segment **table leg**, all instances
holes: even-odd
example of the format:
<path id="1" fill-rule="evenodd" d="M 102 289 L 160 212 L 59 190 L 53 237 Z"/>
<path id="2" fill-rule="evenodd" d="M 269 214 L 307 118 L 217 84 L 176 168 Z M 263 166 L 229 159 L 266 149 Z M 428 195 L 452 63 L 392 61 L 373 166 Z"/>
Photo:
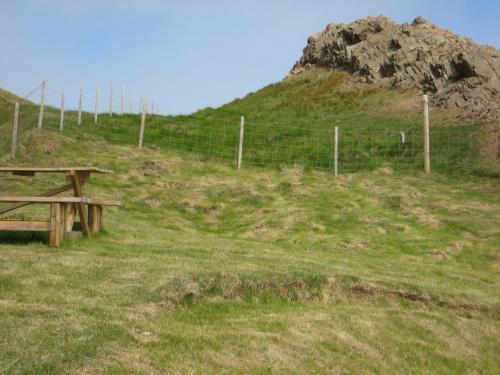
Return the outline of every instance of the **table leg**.
<path id="1" fill-rule="evenodd" d="M 76 203 L 79 215 L 82 228 L 82 233 L 87 236 L 91 238 L 91 232 L 90 232 L 87 220 L 85 213 L 84 205 L 81 203 Z M 69 175 L 73 188 L 75 197 L 82 197 L 82 190 L 81 181 L 78 175 L 75 171 L 70 171 Z"/>
<path id="2" fill-rule="evenodd" d="M 99 232 L 99 206 L 93 205 L 88 205 L 89 221 L 89 226 L 92 234 L 95 234 Z"/>
<path id="3" fill-rule="evenodd" d="M 52 203 L 51 206 L 50 228 L 50 232 L 49 245 L 52 247 L 59 247 L 61 243 L 61 203 Z"/>

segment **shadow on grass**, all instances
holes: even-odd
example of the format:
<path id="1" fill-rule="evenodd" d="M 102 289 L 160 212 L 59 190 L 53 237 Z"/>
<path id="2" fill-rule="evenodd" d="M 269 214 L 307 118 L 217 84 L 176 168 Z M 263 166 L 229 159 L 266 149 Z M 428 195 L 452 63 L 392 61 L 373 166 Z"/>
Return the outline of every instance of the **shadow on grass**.
<path id="1" fill-rule="evenodd" d="M 0 232 L 0 244 L 26 244 L 39 243 L 44 245 L 48 244 L 48 233 L 30 232 Z"/>

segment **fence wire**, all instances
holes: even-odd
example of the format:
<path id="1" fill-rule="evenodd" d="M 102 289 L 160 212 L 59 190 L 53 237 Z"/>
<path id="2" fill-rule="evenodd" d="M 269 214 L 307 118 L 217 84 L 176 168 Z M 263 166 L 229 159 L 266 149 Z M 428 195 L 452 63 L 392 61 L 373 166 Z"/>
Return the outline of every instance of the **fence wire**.
<path id="1" fill-rule="evenodd" d="M 243 165 L 268 166 L 292 166 L 299 165 L 308 168 L 333 171 L 335 151 L 334 132 L 335 126 L 339 127 L 338 150 L 338 173 L 350 173 L 374 169 L 385 166 L 412 173 L 423 169 L 423 135 L 421 118 L 404 122 L 379 122 L 357 124 L 351 118 L 344 127 L 340 119 L 330 126 L 306 122 L 289 124 L 246 118 L 243 146 Z M 239 116 L 220 118 L 193 116 L 165 117 L 147 114 L 144 138 L 144 146 L 197 155 L 201 157 L 236 164 L 240 133 Z M 83 139 L 100 139 L 112 144 L 125 145 L 138 145 L 141 120 L 141 116 L 134 114 L 119 115 L 116 111 L 122 111 L 119 103 L 114 104 L 115 111 L 112 116 L 101 107 L 96 124 L 94 111 L 82 110 L 79 126 L 78 98 L 69 99 L 65 102 L 64 123 L 61 131 L 61 114 L 60 105 L 54 104 L 55 99 L 47 95 L 47 104 L 44 109 L 43 130 L 55 131 Z M 433 171 L 456 174 L 480 174 L 481 143 L 479 126 L 431 126 L 431 158 Z M 14 102 L 2 103 L 0 114 L 0 158 L 5 161 L 11 151 Z M 23 140 L 38 124 L 40 106 L 24 100 L 20 103 L 19 118 L 18 143 L 22 144 Z M 91 97 L 84 97 L 84 108 L 95 107 Z"/>

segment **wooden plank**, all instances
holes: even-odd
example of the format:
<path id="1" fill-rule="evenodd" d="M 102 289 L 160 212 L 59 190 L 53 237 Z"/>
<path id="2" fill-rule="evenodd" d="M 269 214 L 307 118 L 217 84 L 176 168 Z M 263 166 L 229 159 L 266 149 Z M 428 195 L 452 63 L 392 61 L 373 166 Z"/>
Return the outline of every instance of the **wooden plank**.
<path id="1" fill-rule="evenodd" d="M 39 197 L 49 197 L 68 191 L 72 189 L 72 184 L 68 184 L 68 185 L 63 186 L 41 194 L 37 196 Z M 19 203 L 0 209 L 0 215 L 2 215 L 9 212 L 17 209 L 32 204 L 28 202 L 26 203 Z"/>
<path id="2" fill-rule="evenodd" d="M 15 231 L 38 232 L 50 232 L 50 222 L 26 221 L 0 221 L 0 231 Z"/>
<path id="3" fill-rule="evenodd" d="M 102 201 L 91 199 L 89 199 L 89 203 L 93 204 L 91 205 L 102 206 L 114 206 L 119 207 L 123 206 L 123 203 L 120 201 Z"/>
<path id="4" fill-rule="evenodd" d="M 82 231 L 84 235 L 91 236 L 88 225 L 87 220 L 85 216 L 85 212 L 84 207 L 82 203 L 77 203 L 77 207 L 82 227 Z M 77 172 L 72 172 L 70 176 L 71 181 L 73 185 L 73 188 L 75 197 L 81 197 L 82 195 L 82 190 L 78 176 Z"/>
<path id="5" fill-rule="evenodd" d="M 58 203 L 89 203 L 90 199 L 83 197 L 27 197 L 5 196 L 0 196 L 0 202 L 4 202 L 35 203 L 45 204 Z"/>
<path id="6" fill-rule="evenodd" d="M 78 172 L 84 172 L 106 174 L 112 174 L 114 171 L 96 167 L 67 167 L 55 168 L 33 167 L 0 167 L 0 172 L 9 173 L 21 172 L 46 173 L 65 173 L 73 171 Z"/>
<path id="7" fill-rule="evenodd" d="M 53 203 L 51 206 L 51 211 L 50 232 L 49 245 L 53 247 L 59 247 L 61 243 L 61 203 Z"/>
<path id="8" fill-rule="evenodd" d="M 61 241 L 64 242 L 66 235 L 66 227 L 67 213 L 67 209 L 68 207 L 66 203 L 61 203 L 61 216 L 60 225 Z"/>

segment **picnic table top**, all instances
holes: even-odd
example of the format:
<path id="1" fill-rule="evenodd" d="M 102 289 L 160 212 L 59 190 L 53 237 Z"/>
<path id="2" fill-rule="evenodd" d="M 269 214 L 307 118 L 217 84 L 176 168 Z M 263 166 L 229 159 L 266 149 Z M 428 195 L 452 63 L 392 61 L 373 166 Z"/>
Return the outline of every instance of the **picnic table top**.
<path id="1" fill-rule="evenodd" d="M 101 168 L 95 167 L 59 167 L 55 168 L 37 167 L 0 167 L 0 173 L 28 172 L 29 173 L 56 173 L 79 172 L 93 173 L 108 174 L 113 173 L 113 171 Z"/>

